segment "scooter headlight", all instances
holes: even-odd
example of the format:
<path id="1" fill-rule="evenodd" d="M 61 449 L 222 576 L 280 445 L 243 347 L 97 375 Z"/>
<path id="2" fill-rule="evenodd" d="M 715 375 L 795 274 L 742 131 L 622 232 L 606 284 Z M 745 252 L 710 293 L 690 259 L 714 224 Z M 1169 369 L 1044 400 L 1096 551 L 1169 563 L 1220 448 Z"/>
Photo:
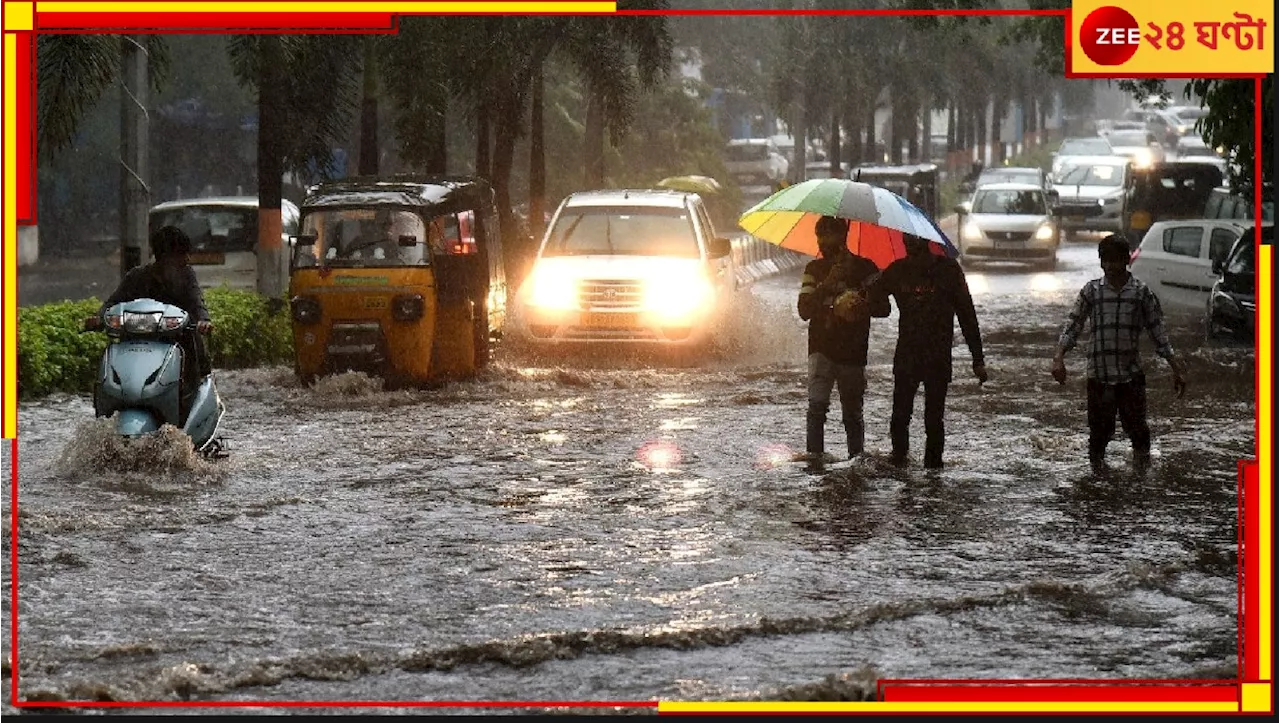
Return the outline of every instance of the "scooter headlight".
<path id="1" fill-rule="evenodd" d="M 162 314 L 157 312 L 152 313 L 125 312 L 123 320 L 123 327 L 126 332 L 136 334 L 148 334 L 157 332 L 160 328 Z"/>
<path id="2" fill-rule="evenodd" d="M 295 296 L 290 300 L 292 317 L 296 322 L 304 324 L 310 324 L 319 322 L 321 317 L 321 308 L 319 302 L 313 298 L 300 296 Z"/>

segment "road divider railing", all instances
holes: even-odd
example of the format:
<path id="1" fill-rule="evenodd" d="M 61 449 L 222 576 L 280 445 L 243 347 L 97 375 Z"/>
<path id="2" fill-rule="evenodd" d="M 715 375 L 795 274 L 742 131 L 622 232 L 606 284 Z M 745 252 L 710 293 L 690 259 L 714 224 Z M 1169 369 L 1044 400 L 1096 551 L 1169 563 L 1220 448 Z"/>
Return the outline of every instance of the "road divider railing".
<path id="1" fill-rule="evenodd" d="M 737 283 L 739 287 L 747 286 L 761 279 L 789 271 L 801 266 L 814 259 L 806 255 L 786 249 L 754 236 L 744 234 L 731 238 L 737 274 Z"/>

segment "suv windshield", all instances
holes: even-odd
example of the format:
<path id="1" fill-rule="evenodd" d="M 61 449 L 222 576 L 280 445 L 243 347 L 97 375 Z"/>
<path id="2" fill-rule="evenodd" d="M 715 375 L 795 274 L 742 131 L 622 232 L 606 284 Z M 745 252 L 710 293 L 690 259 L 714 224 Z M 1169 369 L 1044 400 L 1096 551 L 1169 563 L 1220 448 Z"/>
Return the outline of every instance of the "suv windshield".
<path id="1" fill-rule="evenodd" d="M 426 251 L 427 233 L 421 218 L 415 213 L 401 210 L 364 208 L 312 211 L 303 218 L 301 234 L 316 236 L 315 246 L 298 246 L 293 251 L 293 266 L 315 266 L 321 258 L 325 266 L 362 267 L 421 265 L 429 263 L 429 256 Z M 418 242 L 413 246 L 400 246 L 398 240 L 401 235 L 413 235 Z"/>
<path id="2" fill-rule="evenodd" d="M 1122 182 L 1122 170 L 1120 166 L 1108 164 L 1091 164 L 1089 165 L 1066 165 L 1060 172 L 1057 180 L 1058 184 L 1071 185 L 1120 186 Z"/>
<path id="3" fill-rule="evenodd" d="M 563 209 L 550 233 L 542 253 L 545 257 L 580 255 L 636 255 L 698 258 L 700 254 L 692 218 L 685 208 L 621 206 L 577 206 Z"/>
<path id="4" fill-rule="evenodd" d="M 169 225 L 179 227 L 191 239 L 193 251 L 237 252 L 254 250 L 257 242 L 258 216 L 257 209 L 253 207 L 206 205 L 193 205 L 153 211 L 150 215 L 149 226 L 153 230 Z"/>
<path id="5" fill-rule="evenodd" d="M 1063 142 L 1058 152 L 1060 156 L 1079 155 L 1110 155 L 1113 151 L 1107 140 L 1100 138 L 1089 138 L 1087 139 L 1070 139 Z"/>
<path id="6" fill-rule="evenodd" d="M 1026 215 L 1045 215 L 1046 209 L 1043 194 L 1035 191 L 1015 190 L 984 190 L 980 189 L 976 195 L 973 204 L 973 213 L 1007 214 Z"/>
<path id="7" fill-rule="evenodd" d="M 726 149 L 726 156 L 728 161 L 733 162 L 747 162 L 765 160 L 769 159 L 768 146 L 760 142 L 760 144 L 741 144 L 728 146 Z"/>

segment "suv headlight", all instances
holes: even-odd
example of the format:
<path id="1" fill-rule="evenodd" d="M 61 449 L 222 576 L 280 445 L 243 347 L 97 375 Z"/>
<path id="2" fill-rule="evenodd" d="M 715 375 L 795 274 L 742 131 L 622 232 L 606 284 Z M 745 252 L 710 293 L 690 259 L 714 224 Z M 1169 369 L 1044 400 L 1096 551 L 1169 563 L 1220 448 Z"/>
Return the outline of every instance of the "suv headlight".
<path id="1" fill-rule="evenodd" d="M 679 274 L 654 274 L 645 281 L 644 303 L 645 309 L 669 321 L 691 321 L 695 316 L 707 311 L 714 298 L 714 293 L 709 281 L 704 274 L 697 273 Z"/>
<path id="2" fill-rule="evenodd" d="M 977 224 L 971 218 L 965 222 L 961 232 L 962 238 L 973 240 L 979 240 L 983 238 L 983 233 Z"/>
<path id="3" fill-rule="evenodd" d="M 579 295 L 578 280 L 566 270 L 543 265 L 535 266 L 532 276 L 528 300 L 529 305 L 548 309 L 569 310 L 579 308 Z"/>
<path id="4" fill-rule="evenodd" d="M 1035 239 L 1040 240 L 1051 240 L 1054 235 L 1054 227 L 1048 223 L 1044 223 L 1038 227 L 1035 233 Z"/>

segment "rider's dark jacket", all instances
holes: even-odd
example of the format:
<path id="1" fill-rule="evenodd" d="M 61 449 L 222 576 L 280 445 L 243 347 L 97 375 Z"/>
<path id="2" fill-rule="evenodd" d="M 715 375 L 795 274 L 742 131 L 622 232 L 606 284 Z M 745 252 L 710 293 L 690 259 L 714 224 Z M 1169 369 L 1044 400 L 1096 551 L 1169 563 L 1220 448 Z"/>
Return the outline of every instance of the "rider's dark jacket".
<path id="1" fill-rule="evenodd" d="M 100 313 L 119 302 L 142 298 L 147 298 L 180 307 L 198 321 L 209 321 L 210 317 L 194 270 L 189 266 L 184 267 L 182 283 L 176 287 L 166 281 L 157 262 L 152 262 L 129 271 L 116 289 L 101 307 Z"/>

